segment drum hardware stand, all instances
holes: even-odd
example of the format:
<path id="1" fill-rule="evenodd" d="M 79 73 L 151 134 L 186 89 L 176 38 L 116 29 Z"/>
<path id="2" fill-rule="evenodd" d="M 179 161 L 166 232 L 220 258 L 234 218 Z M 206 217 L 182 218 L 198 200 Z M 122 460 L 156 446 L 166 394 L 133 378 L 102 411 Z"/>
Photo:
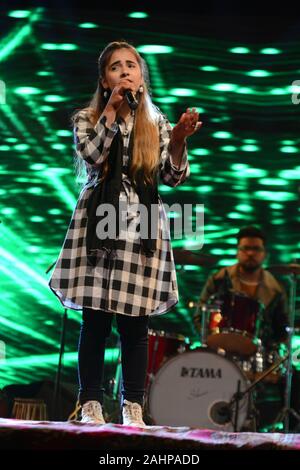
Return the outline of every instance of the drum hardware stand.
<path id="1" fill-rule="evenodd" d="M 202 346 L 206 345 L 207 335 L 207 309 L 206 305 L 202 305 L 202 307 L 199 301 L 196 305 L 196 309 L 195 316 L 198 316 L 200 308 L 201 308 L 201 324 L 200 341 Z M 217 301 L 218 303 L 218 298 Z"/>
<path id="2" fill-rule="evenodd" d="M 120 404 L 121 390 L 122 375 L 121 366 L 121 356 L 120 339 L 118 339 L 117 346 L 119 349 L 119 354 L 117 360 L 115 372 L 114 376 L 109 380 L 109 391 L 107 396 L 108 400 L 112 403 L 113 407 L 112 408 L 112 412 L 110 409 L 110 413 L 106 413 L 105 419 L 109 421 L 109 422 L 113 422 L 120 423 L 120 416 L 121 402 Z M 104 402 L 104 409 L 106 407 Z M 109 404 L 107 403 L 107 409 Z"/>
<path id="3" fill-rule="evenodd" d="M 201 309 L 202 312 L 201 317 L 201 335 L 200 342 L 201 340 L 201 345 L 206 344 L 206 319 L 207 311 L 206 306 L 203 305 Z M 197 313 L 195 314 L 198 314 L 199 310 L 199 304 L 197 304 Z"/>
<path id="4" fill-rule="evenodd" d="M 238 380 L 237 388 L 237 392 L 234 394 L 232 399 L 228 405 L 229 409 L 230 408 L 235 405 L 234 424 L 234 432 L 237 432 L 238 419 L 239 407 L 239 403 L 242 399 L 246 395 L 252 391 L 257 385 L 259 383 L 267 376 L 280 366 L 283 362 L 287 360 L 289 356 L 287 355 L 286 355 L 275 363 L 265 371 L 261 374 L 261 376 L 250 385 L 247 389 L 242 392 L 240 390 L 241 382 L 242 381 Z"/>
<path id="5" fill-rule="evenodd" d="M 235 395 L 236 395 L 235 404 L 235 409 L 234 428 L 234 432 L 237 432 L 238 419 L 239 405 L 240 396 L 242 399 L 241 392 L 241 380 L 238 380 L 237 387 L 237 391 Z"/>
<path id="6" fill-rule="evenodd" d="M 289 432 L 289 419 L 290 413 L 300 424 L 300 416 L 291 406 L 291 396 L 292 374 L 292 339 L 294 332 L 295 311 L 296 303 L 297 272 L 295 268 L 295 273 L 291 269 L 290 280 L 290 301 L 289 305 L 290 317 L 290 326 L 285 328 L 288 334 L 288 342 L 287 346 L 288 354 L 288 359 L 286 375 L 284 397 L 284 406 L 277 416 L 273 425 L 272 430 L 277 422 L 284 420 L 284 432 L 287 433 Z"/>
<path id="7" fill-rule="evenodd" d="M 159 342 L 157 338 L 155 338 L 153 352 L 153 356 L 151 359 L 151 366 L 149 367 L 149 371 L 148 376 L 149 380 L 147 388 L 149 388 L 150 384 L 153 380 L 155 374 L 154 373 L 154 367 L 157 353 L 158 349 Z"/>
<path id="8" fill-rule="evenodd" d="M 152 425 L 153 423 L 149 410 L 149 395 L 150 387 L 155 377 L 154 368 L 156 358 L 159 344 L 157 337 L 156 336 L 154 343 L 153 349 L 153 353 L 151 358 L 151 362 L 149 368 L 149 372 L 147 372 L 147 379 L 148 379 L 146 387 L 146 391 L 145 396 L 146 396 L 145 405 L 145 412 L 144 410 L 145 417 L 145 421 L 147 425 Z"/>
<path id="9" fill-rule="evenodd" d="M 61 407 L 60 396 L 61 380 L 62 360 L 64 352 L 65 340 L 66 327 L 68 318 L 67 314 L 67 310 L 65 307 L 64 314 L 62 320 L 62 324 L 60 342 L 59 358 L 58 363 L 55 381 L 54 396 L 52 404 L 52 408 L 51 419 L 61 421 Z M 55 265 L 57 260 L 55 260 L 47 269 L 45 272 L 47 275 Z"/>
<path id="10" fill-rule="evenodd" d="M 259 307 L 258 308 L 257 317 L 255 323 L 255 339 L 257 344 L 260 345 L 261 345 L 261 341 L 259 338 L 259 337 L 261 330 L 261 326 L 263 318 L 263 314 L 265 307 L 265 305 L 260 301 L 256 299 L 258 303 Z"/>
<path id="11" fill-rule="evenodd" d="M 61 407 L 60 396 L 61 380 L 62 360 L 64 352 L 65 340 L 65 335 L 68 316 L 67 318 L 67 310 L 65 307 L 62 321 L 61 336 L 60 343 L 59 358 L 58 365 L 55 382 L 55 386 L 53 403 L 52 410 L 52 419 L 60 421 L 61 419 Z"/>

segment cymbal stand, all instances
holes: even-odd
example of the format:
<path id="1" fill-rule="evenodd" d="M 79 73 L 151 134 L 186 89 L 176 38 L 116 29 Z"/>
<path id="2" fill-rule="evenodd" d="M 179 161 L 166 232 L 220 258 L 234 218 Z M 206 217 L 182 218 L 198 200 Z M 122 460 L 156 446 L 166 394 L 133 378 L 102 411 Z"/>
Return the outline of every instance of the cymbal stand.
<path id="1" fill-rule="evenodd" d="M 296 273 L 290 273 L 290 286 L 289 321 L 289 325 L 286 329 L 288 334 L 288 342 L 287 347 L 288 353 L 288 357 L 285 386 L 284 397 L 284 406 L 277 416 L 273 425 L 274 426 L 276 422 L 284 420 L 284 432 L 287 433 L 289 432 L 290 423 L 289 421 L 290 413 L 300 424 L 300 416 L 295 410 L 291 408 L 291 396 L 292 374 L 292 340 L 294 332 L 295 311 L 296 303 L 296 294 L 297 284 Z"/>
<path id="2" fill-rule="evenodd" d="M 261 375 L 258 379 L 253 382 L 248 388 L 241 392 L 240 388 L 241 382 L 239 379 L 237 386 L 237 391 L 234 395 L 228 406 L 231 409 L 235 405 L 234 422 L 234 432 L 237 432 L 238 420 L 239 406 L 239 402 L 243 399 L 245 395 L 249 394 L 264 378 L 270 374 L 276 369 L 285 361 L 288 359 L 288 355 L 282 358 L 275 363 L 265 371 Z"/>
<path id="3" fill-rule="evenodd" d="M 239 404 L 240 396 L 242 399 L 241 392 L 241 380 L 238 380 L 237 387 L 237 389 L 235 401 L 235 405 L 234 424 L 234 432 L 237 432 L 238 422 Z"/>

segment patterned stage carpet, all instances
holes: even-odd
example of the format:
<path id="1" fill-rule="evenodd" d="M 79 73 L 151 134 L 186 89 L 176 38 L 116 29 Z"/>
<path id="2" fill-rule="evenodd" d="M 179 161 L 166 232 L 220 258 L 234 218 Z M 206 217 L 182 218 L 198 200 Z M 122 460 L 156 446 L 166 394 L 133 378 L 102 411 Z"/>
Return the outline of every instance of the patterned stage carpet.
<path id="1" fill-rule="evenodd" d="M 300 434 L 266 433 L 259 433 L 243 432 L 239 433 L 227 432 L 205 429 L 197 429 L 186 427 L 148 426 L 144 429 L 129 427 L 117 424 L 107 424 L 102 426 L 82 424 L 77 421 L 64 422 L 42 421 L 30 421 L 0 418 L 0 449 L 5 450 L 17 449 L 22 450 L 99 450 L 161 450 L 166 449 L 173 450 L 250 450 L 300 450 Z"/>

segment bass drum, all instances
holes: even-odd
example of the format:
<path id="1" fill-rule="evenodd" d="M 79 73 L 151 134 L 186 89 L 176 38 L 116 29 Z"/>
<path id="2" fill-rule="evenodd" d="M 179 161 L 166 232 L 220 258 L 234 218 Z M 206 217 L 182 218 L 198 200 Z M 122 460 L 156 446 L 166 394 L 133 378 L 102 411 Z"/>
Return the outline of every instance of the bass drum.
<path id="1" fill-rule="evenodd" d="M 168 360 L 158 371 L 154 378 L 149 390 L 148 401 L 148 412 L 154 425 L 185 426 L 230 431 L 234 431 L 235 405 L 229 404 L 237 390 L 238 382 L 240 380 L 240 390 L 244 391 L 248 385 L 247 379 L 237 364 L 223 355 L 205 348 L 195 350 L 182 353 Z M 241 429 L 248 415 L 248 394 L 239 401 L 237 430 Z"/>

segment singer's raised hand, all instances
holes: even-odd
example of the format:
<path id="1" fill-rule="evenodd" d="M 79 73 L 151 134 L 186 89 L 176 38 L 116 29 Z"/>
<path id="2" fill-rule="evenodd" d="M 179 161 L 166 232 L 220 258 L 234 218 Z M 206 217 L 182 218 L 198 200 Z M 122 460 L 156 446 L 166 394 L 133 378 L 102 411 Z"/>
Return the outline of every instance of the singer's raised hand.
<path id="1" fill-rule="evenodd" d="M 186 112 L 182 114 L 178 122 L 174 127 L 172 131 L 172 140 L 179 142 L 192 135 L 201 128 L 202 122 L 198 120 L 199 118 L 199 114 L 195 108 L 187 108 Z"/>

